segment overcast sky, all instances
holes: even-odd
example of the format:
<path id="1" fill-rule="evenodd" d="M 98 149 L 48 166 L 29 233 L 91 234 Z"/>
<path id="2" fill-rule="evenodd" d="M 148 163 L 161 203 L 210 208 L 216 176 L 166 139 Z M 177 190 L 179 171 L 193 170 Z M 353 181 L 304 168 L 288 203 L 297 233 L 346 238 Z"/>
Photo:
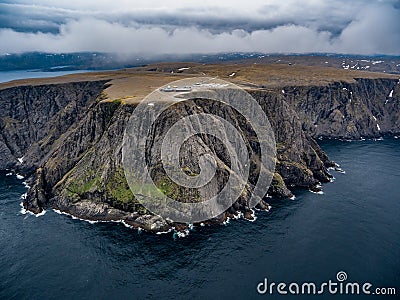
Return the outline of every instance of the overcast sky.
<path id="1" fill-rule="evenodd" d="M 0 1 L 0 54 L 32 51 L 59 52 L 99 51 L 112 53 L 149 55 L 230 52 L 296 53 L 315 52 L 329 52 L 359 54 L 400 54 L 400 0 L 249 0 L 245 1 L 209 0 L 196 1 L 192 0 L 60 0 Z"/>

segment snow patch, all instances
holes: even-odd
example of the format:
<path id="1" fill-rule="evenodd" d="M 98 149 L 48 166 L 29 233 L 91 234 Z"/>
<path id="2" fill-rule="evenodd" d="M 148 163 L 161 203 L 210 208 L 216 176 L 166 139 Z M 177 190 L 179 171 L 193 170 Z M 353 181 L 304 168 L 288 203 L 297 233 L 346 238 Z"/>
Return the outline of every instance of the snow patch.
<path id="1" fill-rule="evenodd" d="M 391 91 L 388 97 L 391 98 L 393 97 L 393 94 L 394 90 L 391 90 Z"/>
<path id="2" fill-rule="evenodd" d="M 381 129 L 379 125 L 380 124 L 376 124 L 378 131 L 381 131 Z"/>
<path id="3" fill-rule="evenodd" d="M 177 70 L 180 71 L 188 70 L 191 68 L 189 67 L 184 67 Z"/>
<path id="4" fill-rule="evenodd" d="M 21 180 L 25 178 L 21 175 L 19 174 L 18 174 L 16 174 L 17 179 Z"/>
<path id="5" fill-rule="evenodd" d="M 234 72 L 230 74 L 229 77 L 233 77 L 237 74 Z"/>
<path id="6" fill-rule="evenodd" d="M 23 162 L 23 157 L 19 158 L 16 159 L 22 164 Z"/>

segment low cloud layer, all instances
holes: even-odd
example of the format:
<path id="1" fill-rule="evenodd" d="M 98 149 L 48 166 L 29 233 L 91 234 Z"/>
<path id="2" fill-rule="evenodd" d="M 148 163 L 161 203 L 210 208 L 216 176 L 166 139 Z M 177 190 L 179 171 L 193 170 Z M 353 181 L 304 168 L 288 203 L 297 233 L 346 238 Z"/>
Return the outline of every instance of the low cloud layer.
<path id="1" fill-rule="evenodd" d="M 164 4 L 173 1 L 150 0 L 133 5 L 134 1 L 121 0 L 109 1 L 73 1 L 58 1 L 55 8 L 53 1 L 15 1 L 7 3 L 0 3 L 0 53 L 18 53 L 31 51 L 54 52 L 71 52 L 92 51 L 116 53 L 127 55 L 150 55 L 231 52 L 297 53 L 316 52 L 328 52 L 362 54 L 400 54 L 400 5 L 399 1 L 369 1 L 365 0 L 347 1 L 343 0 L 323 1 L 310 0 L 306 1 L 246 1 L 249 3 L 235 4 L 231 1 L 202 1 L 200 5 L 193 2 L 178 0 L 169 5 Z"/>

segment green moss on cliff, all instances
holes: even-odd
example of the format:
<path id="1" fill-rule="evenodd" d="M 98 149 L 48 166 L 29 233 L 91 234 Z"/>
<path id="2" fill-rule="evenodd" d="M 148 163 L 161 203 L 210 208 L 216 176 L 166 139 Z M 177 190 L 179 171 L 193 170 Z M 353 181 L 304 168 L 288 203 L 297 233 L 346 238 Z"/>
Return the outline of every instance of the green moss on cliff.
<path id="1" fill-rule="evenodd" d="M 274 173 L 273 178 L 271 184 L 273 186 L 279 188 L 286 188 L 286 186 L 283 179 L 279 173 Z"/>
<path id="2" fill-rule="evenodd" d="M 80 182 L 78 183 L 74 183 L 70 184 L 67 188 L 71 193 L 74 193 L 79 195 L 83 195 L 83 194 L 88 192 L 94 187 L 97 180 L 97 178 L 94 178 L 87 181 Z"/>
<path id="3" fill-rule="evenodd" d="M 125 177 L 124 171 L 122 167 L 116 168 L 116 170 L 108 180 L 105 186 L 105 190 L 108 195 L 118 202 L 126 204 L 132 202 L 136 202 L 136 200 L 128 185 L 127 181 Z"/>
<path id="4" fill-rule="evenodd" d="M 166 176 L 165 176 L 158 180 L 156 184 L 159 189 L 162 193 L 170 198 L 177 200 L 179 199 L 180 195 L 180 187 Z"/>

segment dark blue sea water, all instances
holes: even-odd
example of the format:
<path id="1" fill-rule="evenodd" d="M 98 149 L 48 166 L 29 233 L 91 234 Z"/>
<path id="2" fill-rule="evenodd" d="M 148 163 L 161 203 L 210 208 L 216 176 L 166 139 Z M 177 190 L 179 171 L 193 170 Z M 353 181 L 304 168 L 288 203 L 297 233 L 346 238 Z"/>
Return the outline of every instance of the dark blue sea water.
<path id="1" fill-rule="evenodd" d="M 374 297 L 370 299 L 399 299 L 400 284 L 400 140 L 388 139 L 383 141 L 344 142 L 336 141 L 326 141 L 321 144 L 331 158 L 340 164 L 347 174 L 333 173 L 336 178 L 335 182 L 323 186 L 324 194 L 319 195 L 306 191 L 296 191 L 296 200 L 273 200 L 271 212 L 257 212 L 258 219 L 254 222 L 242 220 L 231 221 L 228 225 L 194 228 L 187 237 L 174 239 L 171 234 L 159 235 L 140 233 L 118 224 L 91 224 L 49 211 L 43 216 L 38 218 L 20 213 L 20 197 L 26 190 L 19 180 L 2 172 L 0 176 L 0 299 L 68 299 L 75 298 L 98 299 L 294 299 L 290 296 L 257 295 L 256 285 L 266 277 L 271 282 L 313 282 L 320 283 L 335 279 L 338 271 L 346 271 L 349 281 L 370 282 L 376 287 L 397 287 L 397 296 Z M 310 297 L 316 299 L 331 299 L 329 295 Z M 332 299 L 352 299 L 354 297 L 337 296 Z"/>

